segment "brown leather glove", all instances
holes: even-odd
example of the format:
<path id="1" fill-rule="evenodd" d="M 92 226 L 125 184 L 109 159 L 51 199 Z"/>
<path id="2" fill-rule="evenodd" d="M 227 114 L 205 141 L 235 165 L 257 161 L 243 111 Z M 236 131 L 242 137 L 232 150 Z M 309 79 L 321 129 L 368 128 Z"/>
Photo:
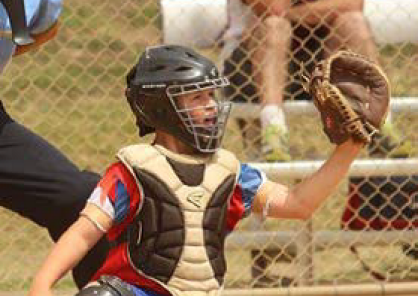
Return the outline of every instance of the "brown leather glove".
<path id="1" fill-rule="evenodd" d="M 390 92 L 389 82 L 384 72 L 377 64 L 358 54 L 347 51 L 339 51 L 316 65 L 312 75 L 308 81 L 307 89 L 313 98 L 314 104 L 320 112 L 325 132 L 331 142 L 338 145 L 352 138 L 356 141 L 364 143 L 370 143 L 372 136 L 378 132 L 385 120 L 389 108 Z"/>

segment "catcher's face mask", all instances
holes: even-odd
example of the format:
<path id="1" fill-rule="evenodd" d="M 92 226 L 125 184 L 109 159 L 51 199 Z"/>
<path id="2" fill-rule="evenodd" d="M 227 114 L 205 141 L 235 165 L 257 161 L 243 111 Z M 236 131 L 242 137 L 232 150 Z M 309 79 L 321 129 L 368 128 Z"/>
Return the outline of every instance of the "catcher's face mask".
<path id="1" fill-rule="evenodd" d="M 229 84 L 227 78 L 220 78 L 218 79 L 210 80 L 203 82 L 177 86 L 172 86 L 167 88 L 167 96 L 170 100 L 172 105 L 178 116 L 182 125 L 181 129 L 192 137 L 194 143 L 194 147 L 201 152 L 206 153 L 215 152 L 221 144 L 231 107 L 231 102 L 224 100 L 223 88 Z"/>

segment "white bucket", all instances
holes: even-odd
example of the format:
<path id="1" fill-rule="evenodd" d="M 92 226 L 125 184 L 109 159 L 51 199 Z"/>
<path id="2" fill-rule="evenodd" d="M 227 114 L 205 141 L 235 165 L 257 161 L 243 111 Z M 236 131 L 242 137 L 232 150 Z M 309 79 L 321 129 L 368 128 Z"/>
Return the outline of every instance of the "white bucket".
<path id="1" fill-rule="evenodd" d="M 205 47 L 213 45 L 225 29 L 227 25 L 227 0 L 161 0 L 164 43 L 176 44 L 190 46 Z"/>
<path id="2" fill-rule="evenodd" d="M 377 43 L 384 44 L 407 42 L 418 43 L 418 0 L 365 0 L 364 14 L 369 21 L 374 36 Z"/>

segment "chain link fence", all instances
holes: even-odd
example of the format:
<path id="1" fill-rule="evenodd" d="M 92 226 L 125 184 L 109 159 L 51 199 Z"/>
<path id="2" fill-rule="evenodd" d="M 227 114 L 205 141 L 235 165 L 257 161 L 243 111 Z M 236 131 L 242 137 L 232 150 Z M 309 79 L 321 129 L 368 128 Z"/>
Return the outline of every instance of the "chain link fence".
<path id="1" fill-rule="evenodd" d="M 366 0 L 365 14 L 371 25 L 376 42 L 379 61 L 387 73 L 392 84 L 392 123 L 402 139 L 410 144 L 402 156 L 385 153 L 376 157 L 365 151 L 339 189 L 308 222 L 266 220 L 262 222 L 253 217 L 244 220 L 227 242 L 229 266 L 225 288 L 262 288 L 376 283 L 379 278 L 385 282 L 413 282 L 418 280 L 417 187 L 416 137 L 418 100 L 418 51 L 416 35 L 418 28 L 418 3 L 412 1 Z M 167 1 L 143 0 L 84 1 L 74 0 L 65 3 L 59 34 L 39 50 L 17 57 L 0 78 L 0 91 L 3 102 L 14 117 L 52 142 L 81 167 L 101 172 L 111 163 L 118 148 L 138 141 L 134 120 L 124 99 L 125 75 L 144 47 L 165 41 L 188 43 L 224 66 L 226 42 L 218 38 L 228 24 L 226 0 Z M 260 153 L 261 131 L 258 120 L 259 104 L 246 94 L 230 120 L 224 146 L 238 154 L 243 161 L 254 162 L 268 173 L 272 179 L 291 185 L 313 171 L 332 150 L 321 129 L 320 120 L 301 85 L 300 69 L 309 69 L 321 54 L 328 37 L 336 28 L 325 28 L 324 36 L 315 25 L 301 37 L 293 36 L 298 48 L 290 47 L 286 52 L 287 69 L 283 88 L 286 118 L 289 131 L 289 146 L 292 162 L 265 164 Z M 19 291 L 27 289 L 34 274 L 50 248 L 51 243 L 45 231 L 5 209 L 0 209 L 0 287 L 0 291 Z M 254 52 L 243 45 L 243 59 L 235 70 L 259 89 L 257 95 L 265 90 L 255 77 L 266 65 L 254 64 L 252 70 L 240 68 Z M 74 288 L 68 277 L 60 283 L 58 289 Z M 234 93 L 243 93 L 245 84 L 233 89 Z M 263 39 L 256 39 L 256 48 L 265 44 Z M 254 24 L 263 27 L 259 17 Z M 262 36 L 255 32 L 252 38 Z M 293 29 L 299 25 L 293 21 Z M 239 123 L 245 118 L 246 125 Z"/>

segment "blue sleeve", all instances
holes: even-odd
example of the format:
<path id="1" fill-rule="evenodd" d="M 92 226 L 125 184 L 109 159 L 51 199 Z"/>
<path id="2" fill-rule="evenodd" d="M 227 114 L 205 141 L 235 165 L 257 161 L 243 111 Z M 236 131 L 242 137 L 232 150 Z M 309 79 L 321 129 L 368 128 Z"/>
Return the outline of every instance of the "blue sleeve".
<path id="1" fill-rule="evenodd" d="M 28 27 L 29 27 L 32 34 L 38 34 L 43 32 L 49 29 L 52 25 L 56 23 L 62 10 L 62 0 L 32 0 L 28 1 L 25 1 L 25 7 L 27 18 Z"/>
<path id="2" fill-rule="evenodd" d="M 265 174 L 259 170 L 247 164 L 241 164 L 240 174 L 238 180 L 238 185 L 241 189 L 242 193 L 242 199 L 245 208 L 245 212 L 244 217 L 250 213 L 253 201 L 259 189 L 266 179 Z"/>
<path id="3" fill-rule="evenodd" d="M 62 9 L 62 0 L 28 0 L 24 1 L 27 24 L 32 34 L 39 34 L 49 29 L 57 21 Z M 16 46 L 10 39 L 3 38 L 3 32 L 11 32 L 11 27 L 9 17 L 3 5 L 0 2 L 0 75 L 13 56 Z"/>
<path id="4" fill-rule="evenodd" d="M 26 0 L 24 2 L 26 18 L 27 24 L 30 29 L 31 33 L 38 34 L 43 32 L 48 29 L 57 21 L 62 9 L 62 0 Z M 11 27 L 7 12 L 2 4 L 0 4 L 0 15 L 1 31 L 10 31 Z"/>
<path id="5" fill-rule="evenodd" d="M 9 39 L 3 38 L 4 32 L 10 32 L 11 30 L 8 15 L 3 5 L 0 2 L 0 74 L 1 74 L 11 59 L 14 53 L 16 45 Z"/>
<path id="6" fill-rule="evenodd" d="M 11 59 L 14 53 L 16 45 L 10 40 L 2 38 L 0 38 L 0 74 L 1 74 Z"/>

